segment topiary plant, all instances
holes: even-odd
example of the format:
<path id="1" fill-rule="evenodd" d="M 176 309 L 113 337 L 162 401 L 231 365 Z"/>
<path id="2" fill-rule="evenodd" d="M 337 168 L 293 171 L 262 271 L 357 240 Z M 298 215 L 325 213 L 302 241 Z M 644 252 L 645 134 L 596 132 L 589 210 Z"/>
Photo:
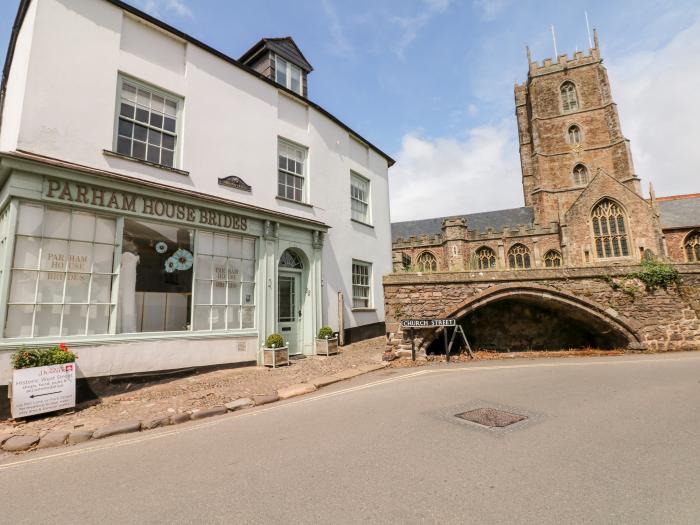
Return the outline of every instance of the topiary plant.
<path id="1" fill-rule="evenodd" d="M 268 336 L 266 340 L 266 348 L 280 348 L 284 347 L 284 340 L 281 335 L 277 333 L 273 333 Z"/>
<path id="2" fill-rule="evenodd" d="M 318 339 L 327 339 L 332 338 L 333 334 L 333 329 L 329 326 L 324 326 L 322 327 L 321 327 L 318 333 Z"/>

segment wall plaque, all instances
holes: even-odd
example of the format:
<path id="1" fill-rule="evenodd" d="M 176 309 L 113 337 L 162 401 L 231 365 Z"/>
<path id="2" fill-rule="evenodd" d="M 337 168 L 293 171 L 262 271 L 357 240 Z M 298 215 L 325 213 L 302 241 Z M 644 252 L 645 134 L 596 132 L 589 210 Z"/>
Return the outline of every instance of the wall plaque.
<path id="1" fill-rule="evenodd" d="M 244 191 L 251 192 L 252 187 L 244 182 L 240 177 L 234 175 L 223 178 L 219 178 L 218 181 L 219 185 L 225 186 Z"/>

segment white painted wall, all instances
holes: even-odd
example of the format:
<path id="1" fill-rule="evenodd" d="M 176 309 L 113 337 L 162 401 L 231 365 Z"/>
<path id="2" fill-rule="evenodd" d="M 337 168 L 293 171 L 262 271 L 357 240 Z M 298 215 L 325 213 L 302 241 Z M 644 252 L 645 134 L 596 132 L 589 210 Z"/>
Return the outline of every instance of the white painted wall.
<path id="1" fill-rule="evenodd" d="M 384 320 L 381 276 L 391 271 L 391 256 L 387 161 L 384 157 L 353 142 L 347 131 L 313 108 L 287 96 L 273 86 L 203 50 L 135 20 L 108 2 L 93 0 L 34 0 L 35 20 L 29 15 L 24 24 L 35 23 L 31 40 L 17 48 L 8 89 L 6 115 L 13 113 L 25 92 L 21 112 L 2 132 L 2 150 L 18 149 L 152 181 L 156 181 L 286 213 L 320 220 L 331 226 L 323 251 L 324 321 L 337 329 L 337 291 L 344 292 L 346 305 L 346 328 Z M 117 81 L 120 72 L 185 98 L 179 168 L 190 172 L 187 176 L 102 154 L 113 149 Z M 309 147 L 307 186 L 311 207 L 277 200 L 277 143 L 278 135 Z M 373 263 L 373 302 L 376 312 L 352 312 L 351 262 L 353 258 Z M 373 229 L 350 221 L 350 169 L 371 180 Z M 217 178 L 235 174 L 254 187 L 251 194 L 219 186 Z M 26 83 L 21 80 L 26 69 Z"/>

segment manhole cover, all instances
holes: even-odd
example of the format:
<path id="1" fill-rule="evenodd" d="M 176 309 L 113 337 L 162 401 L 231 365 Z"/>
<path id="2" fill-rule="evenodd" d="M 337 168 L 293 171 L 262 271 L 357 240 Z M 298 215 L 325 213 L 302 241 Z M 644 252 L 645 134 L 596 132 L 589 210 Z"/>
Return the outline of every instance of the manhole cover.
<path id="1" fill-rule="evenodd" d="M 491 408 L 479 408 L 456 414 L 456 417 L 491 428 L 498 428 L 505 427 L 528 418 L 525 416 Z"/>

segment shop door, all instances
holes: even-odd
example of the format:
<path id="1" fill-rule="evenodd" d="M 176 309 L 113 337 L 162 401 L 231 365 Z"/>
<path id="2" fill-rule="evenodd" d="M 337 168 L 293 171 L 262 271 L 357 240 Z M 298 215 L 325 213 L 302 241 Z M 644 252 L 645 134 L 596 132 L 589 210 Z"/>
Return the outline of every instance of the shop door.
<path id="1" fill-rule="evenodd" d="M 300 275 L 292 273 L 286 273 L 280 272 L 278 282 L 278 329 L 288 346 L 290 355 L 302 354 L 301 335 Z"/>

